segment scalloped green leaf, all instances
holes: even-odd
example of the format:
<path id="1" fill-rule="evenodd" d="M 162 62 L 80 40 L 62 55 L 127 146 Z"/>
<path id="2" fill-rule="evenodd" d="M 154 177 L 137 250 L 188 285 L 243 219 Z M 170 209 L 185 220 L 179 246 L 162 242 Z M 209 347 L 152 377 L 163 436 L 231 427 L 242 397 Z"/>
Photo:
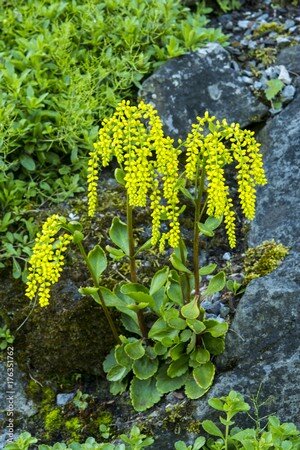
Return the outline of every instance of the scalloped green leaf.
<path id="1" fill-rule="evenodd" d="M 203 396 L 208 390 L 209 389 L 204 389 L 199 386 L 191 375 L 190 375 L 187 380 L 185 384 L 185 393 L 188 398 L 193 399 L 197 399 Z"/>
<path id="2" fill-rule="evenodd" d="M 122 366 L 117 365 L 113 367 L 112 367 L 107 374 L 107 377 L 108 381 L 120 381 L 127 375 L 128 371 L 128 369 L 127 368 Z"/>
<path id="3" fill-rule="evenodd" d="M 223 336 L 215 338 L 208 333 L 205 333 L 201 336 L 205 347 L 210 353 L 214 355 L 218 355 L 224 352 L 225 348 L 225 340 Z"/>
<path id="4" fill-rule="evenodd" d="M 161 394 L 165 394 L 179 389 L 183 386 L 186 380 L 187 375 L 185 374 L 182 375 L 178 377 L 172 377 L 174 378 L 169 377 L 167 373 L 168 367 L 167 365 L 163 365 L 159 370 L 159 371 L 156 377 L 156 386 L 158 390 Z"/>
<path id="5" fill-rule="evenodd" d="M 182 355 L 181 357 L 171 363 L 168 368 L 167 371 L 168 376 L 172 378 L 181 376 L 181 375 L 185 374 L 189 367 L 188 363 L 189 359 L 189 355 Z"/>
<path id="6" fill-rule="evenodd" d="M 189 327 L 190 328 L 197 334 L 199 334 L 203 332 L 206 328 L 205 324 L 199 320 L 195 319 L 187 319 L 186 322 Z"/>
<path id="7" fill-rule="evenodd" d="M 196 298 L 190 302 L 181 307 L 181 312 L 182 316 L 187 319 L 197 319 L 200 313 L 200 310 L 198 306 L 198 299 Z"/>
<path id="8" fill-rule="evenodd" d="M 134 373 L 137 378 L 141 380 L 145 380 L 152 377 L 157 371 L 158 367 L 158 359 L 150 359 L 148 356 L 144 355 L 143 357 L 135 361 L 134 362 L 132 368 Z"/>
<path id="9" fill-rule="evenodd" d="M 150 408 L 160 400 L 162 395 L 158 390 L 156 386 L 156 381 L 153 377 L 146 380 L 141 380 L 136 377 L 134 377 L 131 383 L 130 388 L 130 395 L 133 407 L 137 411 L 141 412 L 146 410 Z"/>
<path id="10" fill-rule="evenodd" d="M 137 360 L 143 357 L 145 353 L 145 349 L 141 340 L 138 340 L 134 342 L 131 342 L 125 345 L 124 349 L 126 353 L 131 359 L 136 360 Z"/>
<path id="11" fill-rule="evenodd" d="M 212 319 L 209 319 L 205 320 L 206 331 L 212 335 L 214 337 L 218 337 L 223 336 L 227 333 L 228 329 L 228 323 L 224 322 L 220 322 L 216 320 Z"/>
<path id="12" fill-rule="evenodd" d="M 211 385 L 213 381 L 215 373 L 215 368 L 214 364 L 209 361 L 209 362 L 205 363 L 198 367 L 193 370 L 193 376 L 196 382 L 200 387 L 204 389 L 208 389 Z"/>
<path id="13" fill-rule="evenodd" d="M 119 365 L 127 368 L 131 368 L 132 366 L 133 361 L 132 360 L 126 353 L 123 345 L 117 345 L 115 348 L 115 353 L 114 353 L 116 361 Z"/>

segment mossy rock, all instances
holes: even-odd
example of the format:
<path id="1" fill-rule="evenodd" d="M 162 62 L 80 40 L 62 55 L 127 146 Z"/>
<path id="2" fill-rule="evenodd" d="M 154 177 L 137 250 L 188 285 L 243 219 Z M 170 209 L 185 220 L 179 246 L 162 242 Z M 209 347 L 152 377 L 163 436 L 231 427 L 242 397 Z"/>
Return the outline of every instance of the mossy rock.
<path id="1" fill-rule="evenodd" d="M 37 304 L 30 315 L 31 306 L 24 294 L 25 288 L 22 282 L 14 280 L 8 275 L 5 281 L 0 288 L 0 298 L 1 312 L 4 317 L 9 318 L 10 328 L 15 338 L 14 344 L 17 362 L 22 370 L 33 375 L 39 381 L 50 378 L 55 379 L 68 376 L 74 373 L 102 374 L 102 363 L 105 357 L 114 344 L 112 336 L 101 307 L 90 298 L 81 296 L 78 292 L 79 283 L 73 280 L 72 276 L 76 277 L 76 271 L 66 268 L 61 279 L 52 289 L 50 306 L 42 308 Z M 16 329 L 24 322 L 19 330 Z"/>

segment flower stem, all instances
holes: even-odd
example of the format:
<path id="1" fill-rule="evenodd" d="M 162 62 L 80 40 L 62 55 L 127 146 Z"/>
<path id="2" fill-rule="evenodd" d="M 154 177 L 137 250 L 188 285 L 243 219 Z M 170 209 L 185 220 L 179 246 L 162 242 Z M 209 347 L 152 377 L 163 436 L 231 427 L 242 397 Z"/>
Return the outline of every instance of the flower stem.
<path id="1" fill-rule="evenodd" d="M 205 171 L 205 164 L 203 163 L 200 179 L 197 173 L 196 179 L 195 194 L 195 206 L 194 225 L 193 248 L 193 256 L 194 276 L 195 292 L 195 296 L 200 299 L 200 280 L 199 271 L 200 267 L 199 260 L 199 251 L 200 247 L 199 232 L 198 224 L 203 214 L 204 210 L 206 206 L 206 201 L 201 210 L 202 202 L 202 197 L 204 189 Z"/>
<path id="2" fill-rule="evenodd" d="M 133 227 L 133 210 L 129 203 L 129 200 L 127 196 L 127 227 L 128 231 L 129 253 L 130 268 L 131 280 L 133 283 L 137 283 L 137 273 L 136 269 L 135 250 L 134 246 Z M 142 334 L 143 338 L 147 339 L 148 335 L 147 327 L 146 326 L 143 312 L 140 310 L 136 311 L 137 316 L 140 330 Z"/>
<path id="3" fill-rule="evenodd" d="M 120 337 L 119 339 L 119 334 L 112 318 L 108 308 L 107 307 L 103 298 L 98 281 L 95 277 L 91 266 L 88 260 L 88 258 L 85 250 L 81 242 L 78 242 L 77 244 L 81 254 L 82 255 L 90 273 L 93 280 L 94 286 L 98 289 L 97 294 L 98 299 L 99 299 L 98 303 L 101 304 L 103 310 L 112 332 L 115 340 L 117 344 L 121 344 Z"/>

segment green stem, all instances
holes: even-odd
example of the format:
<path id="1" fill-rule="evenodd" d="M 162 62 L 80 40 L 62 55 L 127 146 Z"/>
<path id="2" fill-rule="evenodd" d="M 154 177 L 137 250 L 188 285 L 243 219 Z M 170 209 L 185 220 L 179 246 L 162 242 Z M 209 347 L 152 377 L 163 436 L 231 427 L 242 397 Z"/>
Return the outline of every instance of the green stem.
<path id="1" fill-rule="evenodd" d="M 130 268 L 131 280 L 133 283 L 137 283 L 137 273 L 136 269 L 135 250 L 134 246 L 133 227 L 133 210 L 129 203 L 129 200 L 127 196 L 127 227 L 128 231 L 129 253 Z M 139 310 L 136 312 L 137 316 L 140 330 L 142 334 L 143 338 L 147 339 L 148 335 L 148 331 L 146 326 L 143 311 Z"/>
<path id="2" fill-rule="evenodd" d="M 199 271 L 200 267 L 199 260 L 199 253 L 200 245 L 198 224 L 200 220 L 206 206 L 206 201 L 204 204 L 202 210 L 201 209 L 202 196 L 204 191 L 205 169 L 205 163 L 203 163 L 202 170 L 200 178 L 199 178 L 197 170 L 196 180 L 195 193 L 195 208 L 194 225 L 193 248 L 193 258 L 194 272 L 195 296 L 200 299 L 200 280 Z"/>
<path id="3" fill-rule="evenodd" d="M 85 250 L 81 242 L 78 242 L 77 244 L 79 248 L 80 252 L 83 257 L 86 264 L 93 280 L 94 286 L 98 289 L 97 293 L 103 310 L 112 332 L 115 340 L 117 344 L 121 344 L 120 337 L 119 339 L 119 334 L 113 320 L 109 311 L 106 305 L 102 295 L 98 281 L 95 277 L 91 266 L 88 260 L 88 258 Z"/>
<path id="4" fill-rule="evenodd" d="M 191 290 L 190 285 L 190 281 L 189 274 L 185 273 L 184 272 L 183 277 L 180 274 L 180 283 L 183 296 L 183 299 L 184 303 L 188 303 L 190 300 L 190 294 Z M 180 239 L 179 247 L 181 259 L 181 260 L 185 266 L 186 265 L 186 261 L 184 253 L 183 242 L 183 241 L 184 240 Z M 184 292 L 183 285 L 183 279 L 185 280 L 185 281 L 187 292 Z"/>

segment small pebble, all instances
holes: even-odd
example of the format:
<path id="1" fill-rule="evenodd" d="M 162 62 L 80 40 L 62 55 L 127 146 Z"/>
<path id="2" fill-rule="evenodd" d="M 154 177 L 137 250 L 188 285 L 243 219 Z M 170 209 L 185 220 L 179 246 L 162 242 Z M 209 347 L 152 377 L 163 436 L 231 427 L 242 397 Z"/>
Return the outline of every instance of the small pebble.
<path id="1" fill-rule="evenodd" d="M 286 85 L 281 93 L 282 98 L 287 101 L 292 100 L 294 97 L 296 90 L 294 86 L 292 85 Z"/>
<path id="2" fill-rule="evenodd" d="M 295 26 L 295 21 L 291 19 L 287 19 L 284 24 L 284 29 L 286 29 L 286 30 L 291 28 L 291 27 Z"/>
<path id="3" fill-rule="evenodd" d="M 278 78 L 280 80 L 285 84 L 287 85 L 291 84 L 291 78 L 285 66 L 281 65 L 280 68 L 280 72 Z"/>
<path id="4" fill-rule="evenodd" d="M 76 393 L 61 393 L 56 396 L 56 402 L 57 406 L 64 406 L 74 398 L 75 394 Z"/>
<path id="5" fill-rule="evenodd" d="M 247 29 L 249 27 L 250 21 L 248 20 L 239 20 L 238 23 L 238 27 L 242 29 Z"/>
<path id="6" fill-rule="evenodd" d="M 221 318 L 224 318 L 225 319 L 228 315 L 230 311 L 229 307 L 226 306 L 222 304 L 220 310 L 220 314 Z"/>
<path id="7" fill-rule="evenodd" d="M 253 82 L 253 79 L 249 77 L 245 76 L 243 76 L 242 79 L 246 84 L 250 84 L 250 86 Z"/>
<path id="8" fill-rule="evenodd" d="M 227 252 L 223 254 L 222 259 L 226 261 L 230 261 L 231 259 L 231 254 L 228 252 Z"/>

